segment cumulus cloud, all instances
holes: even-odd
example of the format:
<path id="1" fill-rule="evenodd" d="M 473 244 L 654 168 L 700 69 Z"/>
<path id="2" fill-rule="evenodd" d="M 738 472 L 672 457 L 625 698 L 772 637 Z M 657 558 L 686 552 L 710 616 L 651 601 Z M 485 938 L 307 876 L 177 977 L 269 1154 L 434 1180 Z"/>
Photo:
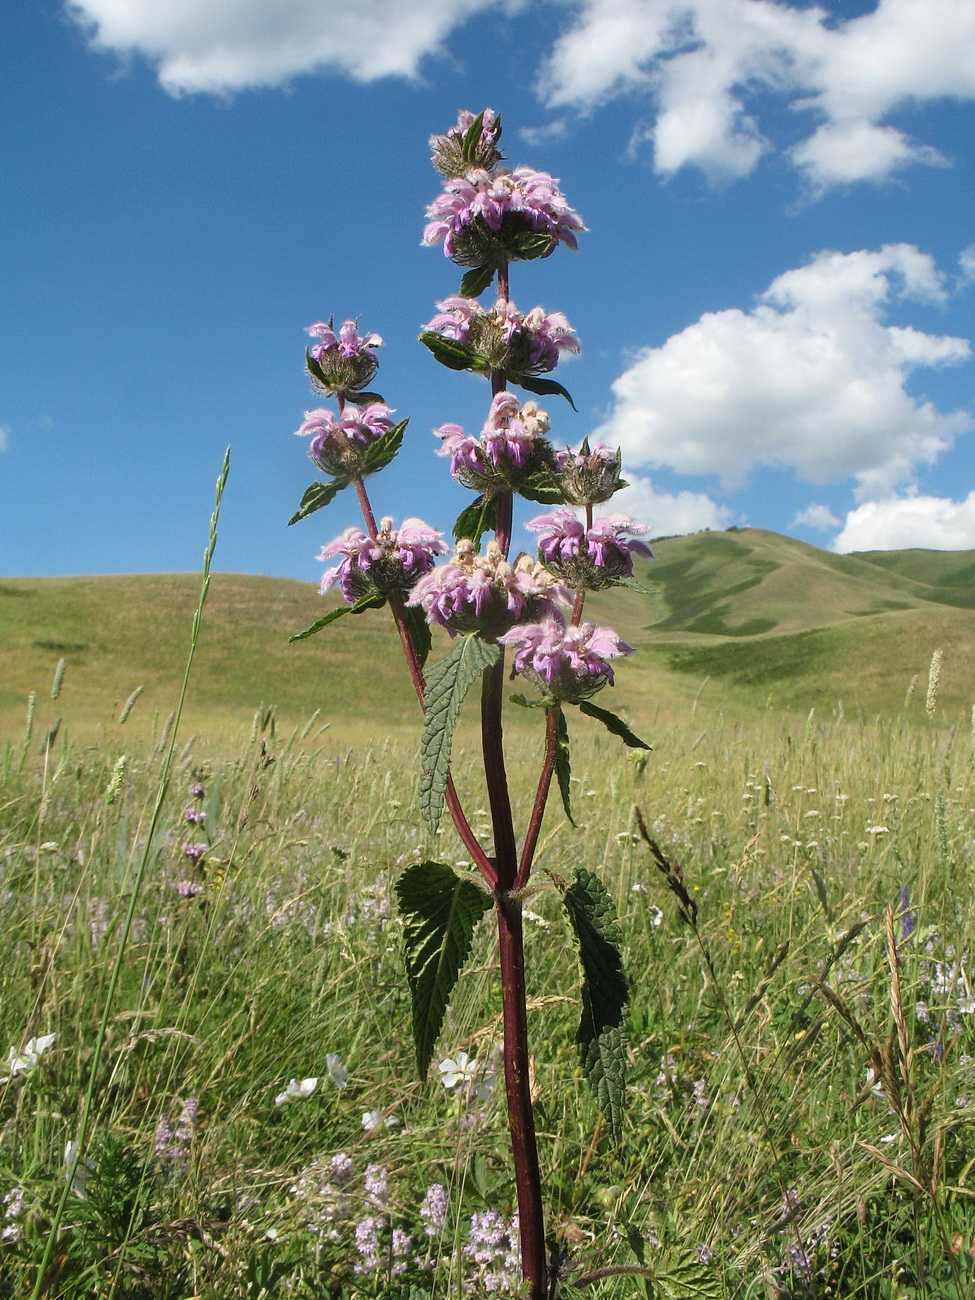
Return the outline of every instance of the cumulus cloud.
<path id="1" fill-rule="evenodd" d="M 975 490 L 963 501 L 918 495 L 902 496 L 864 503 L 848 514 L 844 528 L 833 541 L 832 549 L 843 554 L 851 551 L 920 548 L 943 550 L 975 549 Z"/>
<path id="2" fill-rule="evenodd" d="M 651 536 L 672 536 L 698 532 L 707 529 L 718 530 L 727 528 L 733 521 L 733 515 L 729 509 L 718 504 L 705 494 L 686 490 L 675 493 L 657 492 L 649 478 L 627 473 L 628 487 L 612 497 L 612 510 L 622 512 L 647 525 Z"/>
<path id="3" fill-rule="evenodd" d="M 437 0 L 346 0 L 341 4 L 324 4 L 319 0 L 155 0 L 68 0 L 67 12 L 88 30 L 93 47 L 126 55 L 141 54 L 157 67 L 160 84 L 171 93 L 226 92 L 249 87 L 281 85 L 297 75 L 325 71 L 339 72 L 364 83 L 385 76 L 415 77 L 423 57 L 440 52 L 445 38 L 475 12 L 489 7 L 491 0 L 455 0 L 448 6 Z"/>
<path id="4" fill-rule="evenodd" d="M 960 364 L 972 355 L 968 341 L 883 323 L 892 296 L 932 303 L 945 298 L 944 283 L 931 257 L 911 245 L 899 244 L 872 251 L 818 253 L 808 265 L 785 272 L 771 284 L 751 311 L 732 309 L 707 314 L 659 347 L 643 349 L 613 385 L 615 403 L 608 419 L 593 437 L 621 446 L 627 465 L 666 466 L 682 474 L 719 474 L 727 488 L 741 487 L 755 466 L 791 467 L 805 482 L 820 483 L 856 478 L 859 500 L 889 494 L 898 484 L 911 483 L 917 466 L 932 462 L 974 423 L 968 411 L 941 412 L 932 402 L 910 395 L 904 385 L 915 369 Z"/>
<path id="5" fill-rule="evenodd" d="M 841 521 L 835 516 L 828 506 L 812 502 L 808 507 L 797 513 L 791 522 L 790 527 L 805 526 L 822 531 L 829 531 L 840 526 Z"/>
<path id="6" fill-rule="evenodd" d="M 975 283 L 975 243 L 963 249 L 959 256 L 959 272 L 962 283 L 971 284 Z"/>
<path id="7" fill-rule="evenodd" d="M 618 95 L 644 93 L 652 102 L 655 118 L 637 134 L 653 144 L 655 168 L 665 175 L 693 165 L 724 181 L 748 174 L 771 145 L 762 133 L 760 117 L 772 94 L 796 110 L 800 129 L 809 120 L 813 128 L 791 151 L 791 159 L 818 189 L 837 182 L 884 179 L 909 164 L 943 162 L 935 150 L 915 142 L 883 120 L 893 111 L 948 97 L 975 98 L 975 7 L 970 0 L 880 0 L 873 12 L 835 23 L 823 8 L 771 0 L 578 0 L 576 21 L 556 41 L 542 73 L 543 94 L 549 105 L 587 111 Z"/>

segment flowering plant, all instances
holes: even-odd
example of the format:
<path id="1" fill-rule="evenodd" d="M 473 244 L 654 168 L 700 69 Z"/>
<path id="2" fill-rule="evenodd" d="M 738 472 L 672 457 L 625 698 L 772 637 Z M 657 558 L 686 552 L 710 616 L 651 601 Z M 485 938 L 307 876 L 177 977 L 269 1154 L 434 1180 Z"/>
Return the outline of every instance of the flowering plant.
<path id="1" fill-rule="evenodd" d="M 509 387 L 572 399 L 548 374 L 580 345 L 564 315 L 537 307 L 521 315 L 509 296 L 509 263 L 550 256 L 561 243 L 574 250 L 583 224 L 548 173 L 500 168 L 500 117 L 487 108 L 480 115 L 462 112 L 456 125 L 431 140 L 434 165 L 445 178 L 443 193 L 430 205 L 423 240 L 468 270 L 455 297 L 446 298 L 419 338 L 446 368 L 482 374 L 491 382 L 491 407 L 478 437 L 451 423 L 437 429 L 453 477 L 477 496 L 455 521 L 451 555 L 441 533 L 418 518 L 376 520 L 364 479 L 389 464 L 400 448 L 407 421 L 395 425 L 380 394 L 364 391 L 377 372 L 378 334 L 359 335 L 357 322 L 315 324 L 307 365 L 314 389 L 336 397 L 338 410 L 310 410 L 297 433 L 311 436 L 309 455 L 326 479 L 309 486 L 291 523 L 310 516 L 346 487 L 355 487 L 364 520 L 323 547 L 319 559 L 337 561 L 322 577 L 322 592 L 338 587 L 345 601 L 291 640 L 310 636 L 341 616 L 389 606 L 423 715 L 420 798 L 424 821 L 434 835 L 447 808 L 474 870 L 425 859 L 409 865 L 398 883 L 417 1064 L 422 1078 L 430 1068 L 452 989 L 470 953 L 476 926 L 492 910 L 497 924 L 504 1032 L 502 1059 L 517 1197 L 518 1248 L 527 1295 L 540 1300 L 551 1292 L 539 1168 L 531 1099 L 523 941 L 523 911 L 542 823 L 554 776 L 571 822 L 567 709 L 575 707 L 636 749 L 650 748 L 618 717 L 591 700 L 614 681 L 613 661 L 633 651 L 612 629 L 582 619 L 587 591 L 633 584 L 633 556 L 650 557 L 644 526 L 617 512 L 594 520 L 593 509 L 623 487 L 619 453 L 602 444 L 559 450 L 550 442 L 550 416 L 533 400 L 522 401 Z M 620 1135 L 623 1115 L 627 989 L 613 904 L 597 874 L 580 867 L 571 883 L 552 875 L 581 957 L 583 1012 L 577 1035 L 581 1061 L 614 1136 Z M 509 796 L 502 727 L 506 655 L 512 653 L 512 671 L 537 690 L 534 699 L 513 695 L 512 702 L 544 712 L 545 736 L 535 799 L 519 844 Z M 491 854 L 478 841 L 451 775 L 452 737 L 464 697 L 480 682 L 482 756 L 493 834 Z M 537 554 L 511 556 L 513 496 L 555 508 L 528 524 L 541 535 Z M 461 1051 L 439 1063 L 443 1086 L 472 1085 L 478 1063 Z M 429 663 L 433 625 L 445 628 L 451 641 L 445 655 Z M 376 1110 L 362 1115 L 365 1128 L 398 1122 Z M 317 1081 L 291 1082 L 279 1105 Z M 496 281 L 497 297 L 489 309 L 476 301 Z"/>

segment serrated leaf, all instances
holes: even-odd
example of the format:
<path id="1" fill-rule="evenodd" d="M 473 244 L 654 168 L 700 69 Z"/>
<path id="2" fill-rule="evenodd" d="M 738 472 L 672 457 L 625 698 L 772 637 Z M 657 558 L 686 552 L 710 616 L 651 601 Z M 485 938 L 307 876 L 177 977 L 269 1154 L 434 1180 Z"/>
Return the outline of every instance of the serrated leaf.
<path id="1" fill-rule="evenodd" d="M 334 609 L 304 630 L 289 637 L 289 644 L 310 637 L 338 619 L 348 614 L 358 614 L 370 609 L 381 608 L 386 602 L 386 597 L 379 595 L 365 596 L 354 604 L 341 606 Z"/>
<path id="2" fill-rule="evenodd" d="M 577 410 L 571 396 L 564 386 L 553 380 L 531 375 L 516 373 L 508 373 L 507 378 L 508 382 L 513 383 L 537 395 L 559 395 L 564 397 L 569 403 L 573 410 Z"/>
<path id="3" fill-rule="evenodd" d="M 434 331 L 424 331 L 419 336 L 419 341 L 425 345 L 439 362 L 451 370 L 459 371 L 484 368 L 483 360 L 460 342 L 446 337 Z"/>
<path id="4" fill-rule="evenodd" d="M 375 473 L 384 468 L 394 459 L 402 444 L 405 430 L 409 422 L 407 418 L 396 425 L 364 449 L 360 461 L 360 471 L 363 476 Z"/>
<path id="5" fill-rule="evenodd" d="M 582 993 L 583 1010 L 576 1036 L 582 1065 L 615 1138 L 621 1137 L 625 1087 L 626 1042 L 625 1017 L 628 1000 L 628 990 L 619 949 L 621 938 L 614 905 L 606 888 L 594 873 L 584 869 L 577 869 L 574 883 L 563 891 L 563 900 L 578 941 L 583 972 Z"/>
<path id="6" fill-rule="evenodd" d="M 472 269 L 463 276 L 459 291 L 461 297 L 476 298 L 487 289 L 493 280 L 496 268 L 493 262 Z"/>
<path id="7" fill-rule="evenodd" d="M 452 990 L 470 953 L 474 929 L 484 913 L 493 906 L 491 897 L 470 879 L 459 876 L 448 865 L 427 861 L 408 867 L 395 886 L 401 910 L 405 917 L 405 955 L 412 1005 L 412 1024 L 419 1078 L 426 1076 Z"/>
<path id="8" fill-rule="evenodd" d="M 474 632 L 457 640 L 445 656 L 427 672 L 425 698 L 426 717 L 421 746 L 421 761 L 420 798 L 422 814 L 431 832 L 436 832 L 442 812 L 451 754 L 453 732 L 462 702 L 469 688 L 485 670 L 497 662 L 500 652 L 497 644 L 485 641 Z"/>
<path id="9" fill-rule="evenodd" d="M 621 577 L 616 580 L 615 585 L 623 586 L 636 591 L 641 594 L 648 595 L 652 594 L 652 590 L 644 586 L 635 579 L 631 577 Z"/>
<path id="10" fill-rule="evenodd" d="M 317 482 L 310 485 L 305 491 L 301 499 L 299 510 L 287 521 L 289 526 L 307 517 L 330 503 L 334 498 L 347 484 L 338 479 L 327 482 Z"/>
<path id="11" fill-rule="evenodd" d="M 465 538 L 471 540 L 476 550 L 479 550 L 481 538 L 485 532 L 493 530 L 496 525 L 496 498 L 486 498 L 483 494 L 478 497 L 458 515 L 453 528 L 453 535 L 455 542 Z"/>
<path id="12" fill-rule="evenodd" d="M 553 486 L 550 476 L 546 473 L 534 474 L 530 479 L 521 481 L 516 490 L 517 494 L 523 498 L 543 504 L 564 504 L 565 498 L 560 488 Z"/>
<path id="13" fill-rule="evenodd" d="M 519 236 L 515 241 L 517 256 L 520 260 L 532 260 L 545 255 L 553 250 L 556 242 L 551 235 L 532 231 L 527 231 Z"/>
<path id="14" fill-rule="evenodd" d="M 419 660 L 421 669 L 423 668 L 432 646 L 431 628 L 421 607 L 406 605 L 405 614 L 408 629 Z"/>
<path id="15" fill-rule="evenodd" d="M 564 712 L 560 707 L 558 712 L 555 763 L 555 772 L 565 814 L 571 825 L 576 825 L 572 816 L 570 800 L 570 778 L 571 774 L 568 730 Z"/>
<path id="16" fill-rule="evenodd" d="M 628 747 L 637 749 L 652 750 L 652 746 L 643 741 L 632 732 L 623 720 L 616 715 L 591 703 L 591 701 L 581 701 L 578 706 L 581 712 L 599 721 L 613 734 L 621 738 Z"/>

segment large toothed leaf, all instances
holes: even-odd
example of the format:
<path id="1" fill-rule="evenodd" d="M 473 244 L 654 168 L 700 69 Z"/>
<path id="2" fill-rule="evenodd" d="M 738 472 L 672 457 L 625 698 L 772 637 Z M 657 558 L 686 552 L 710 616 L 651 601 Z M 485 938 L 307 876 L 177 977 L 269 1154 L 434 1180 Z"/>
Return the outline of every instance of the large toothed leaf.
<path id="1" fill-rule="evenodd" d="M 565 814 L 571 825 L 576 825 L 571 813 L 570 794 L 570 779 L 571 775 L 569 741 L 567 724 L 563 710 L 559 709 L 557 720 L 557 731 L 555 765 L 555 772 Z"/>
<path id="2" fill-rule="evenodd" d="M 362 454 L 360 463 L 362 476 L 377 472 L 389 464 L 397 454 L 402 444 L 404 433 L 410 420 L 404 419 L 367 447 Z"/>
<path id="3" fill-rule="evenodd" d="M 564 397 L 569 403 L 573 410 L 577 409 L 567 389 L 556 381 L 526 374 L 516 373 L 509 373 L 507 376 L 508 382 L 513 383 L 537 395 L 559 395 Z"/>
<path id="4" fill-rule="evenodd" d="M 556 240 L 549 234 L 531 231 L 527 231 L 516 238 L 517 257 L 522 260 L 532 260 L 550 253 L 555 246 Z"/>
<path id="5" fill-rule="evenodd" d="M 452 736 L 462 702 L 470 686 L 499 659 L 500 650 L 496 644 L 484 641 L 475 632 L 458 639 L 445 656 L 429 669 L 426 675 L 425 707 L 426 716 L 421 748 L 422 767 L 420 785 L 421 812 L 430 830 L 435 833 L 441 817 L 451 756 Z"/>
<path id="6" fill-rule="evenodd" d="M 486 531 L 494 530 L 496 523 L 496 501 L 495 497 L 487 498 L 482 494 L 459 514 L 455 522 L 453 532 L 455 542 L 464 538 L 472 541 L 475 550 L 479 550 L 481 538 Z"/>
<path id="7" fill-rule="evenodd" d="M 599 721 L 613 734 L 619 736 L 628 747 L 638 749 L 651 750 L 652 746 L 643 741 L 633 733 L 623 720 L 616 715 L 591 703 L 591 701 L 583 701 L 578 705 L 581 712 Z"/>
<path id="8" fill-rule="evenodd" d="M 347 484 L 340 480 L 332 480 L 327 482 L 317 482 L 310 485 L 305 491 L 301 499 L 299 509 L 288 521 L 289 526 L 307 517 L 330 503 L 334 498 Z"/>
<path id="9" fill-rule="evenodd" d="M 470 879 L 459 876 L 448 865 L 427 861 L 409 866 L 397 883 L 396 890 L 401 910 L 405 917 L 405 949 L 407 973 L 412 1002 L 412 1024 L 417 1063 L 420 1079 L 426 1075 L 454 985 L 470 953 L 474 929 L 482 916 L 492 905 L 492 897 Z"/>
<path id="10" fill-rule="evenodd" d="M 488 288 L 494 278 L 496 268 L 493 262 L 475 268 L 469 271 L 463 276 L 460 287 L 460 296 L 468 298 L 476 298 Z"/>
<path id="11" fill-rule="evenodd" d="M 434 331 L 425 331 L 419 335 L 419 341 L 425 345 L 439 362 L 448 368 L 457 371 L 469 370 L 480 371 L 487 369 L 487 365 L 484 359 L 456 340 L 448 338 Z"/>
<path id="12" fill-rule="evenodd" d="M 621 941 L 614 904 L 606 888 L 595 874 L 580 868 L 573 884 L 563 891 L 563 900 L 578 941 L 583 974 L 582 991 L 583 1010 L 576 1036 L 582 1065 L 615 1138 L 621 1137 L 625 1086 L 626 1042 L 625 1023 L 628 993 L 619 946 Z"/>
<path id="13" fill-rule="evenodd" d="M 719 1300 L 727 1294 L 720 1276 L 715 1268 L 706 1266 L 697 1257 L 686 1255 L 670 1255 L 654 1261 L 648 1272 L 654 1291 L 664 1300 Z"/>
<path id="14" fill-rule="evenodd" d="M 523 480 L 517 485 L 517 494 L 529 500 L 543 504 L 563 504 L 565 499 L 562 490 L 556 483 L 551 473 L 547 470 L 541 470 L 532 475 L 529 479 Z"/>
<path id="15" fill-rule="evenodd" d="M 338 619 L 348 614 L 358 614 L 370 609 L 381 608 L 386 602 L 386 597 L 379 595 L 365 596 L 354 604 L 339 606 L 328 613 L 304 630 L 289 637 L 289 643 L 305 639 L 315 634 Z"/>

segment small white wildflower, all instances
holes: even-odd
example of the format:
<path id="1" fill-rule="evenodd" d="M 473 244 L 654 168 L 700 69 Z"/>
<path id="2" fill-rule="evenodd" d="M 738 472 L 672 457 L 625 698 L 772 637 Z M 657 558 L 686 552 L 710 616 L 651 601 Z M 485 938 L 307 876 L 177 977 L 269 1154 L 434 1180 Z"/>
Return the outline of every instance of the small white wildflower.
<path id="1" fill-rule="evenodd" d="M 306 1078 L 300 1081 L 294 1078 L 289 1081 L 286 1089 L 275 1097 L 275 1105 L 279 1107 L 292 1101 L 306 1098 L 313 1094 L 318 1085 L 319 1079 L 315 1078 Z"/>
<path id="2" fill-rule="evenodd" d="M 454 1058 L 447 1058 L 440 1062 L 438 1067 L 441 1075 L 441 1081 L 445 1089 L 452 1090 L 462 1083 L 471 1083 L 476 1076 L 479 1068 L 479 1064 L 476 1058 L 471 1059 L 465 1051 L 458 1051 Z"/>
<path id="3" fill-rule="evenodd" d="M 395 1115 L 387 1114 L 380 1110 L 370 1110 L 362 1112 L 361 1121 L 363 1129 L 369 1131 L 382 1127 L 390 1128 L 400 1125 L 400 1120 Z"/>
<path id="4" fill-rule="evenodd" d="M 12 1078 L 19 1074 L 28 1072 L 36 1067 L 40 1056 L 54 1043 L 56 1035 L 50 1034 L 29 1040 L 22 1052 L 18 1052 L 15 1046 L 10 1046 L 6 1062 L 0 1063 L 0 1077 Z"/>
<path id="5" fill-rule="evenodd" d="M 884 825 L 867 826 L 864 833 L 874 836 L 889 834 L 889 828 Z"/>
<path id="6" fill-rule="evenodd" d="M 326 1064 L 327 1074 L 330 1080 L 336 1088 L 343 1089 L 347 1088 L 348 1070 L 342 1063 L 338 1053 L 327 1053 L 326 1058 Z"/>

